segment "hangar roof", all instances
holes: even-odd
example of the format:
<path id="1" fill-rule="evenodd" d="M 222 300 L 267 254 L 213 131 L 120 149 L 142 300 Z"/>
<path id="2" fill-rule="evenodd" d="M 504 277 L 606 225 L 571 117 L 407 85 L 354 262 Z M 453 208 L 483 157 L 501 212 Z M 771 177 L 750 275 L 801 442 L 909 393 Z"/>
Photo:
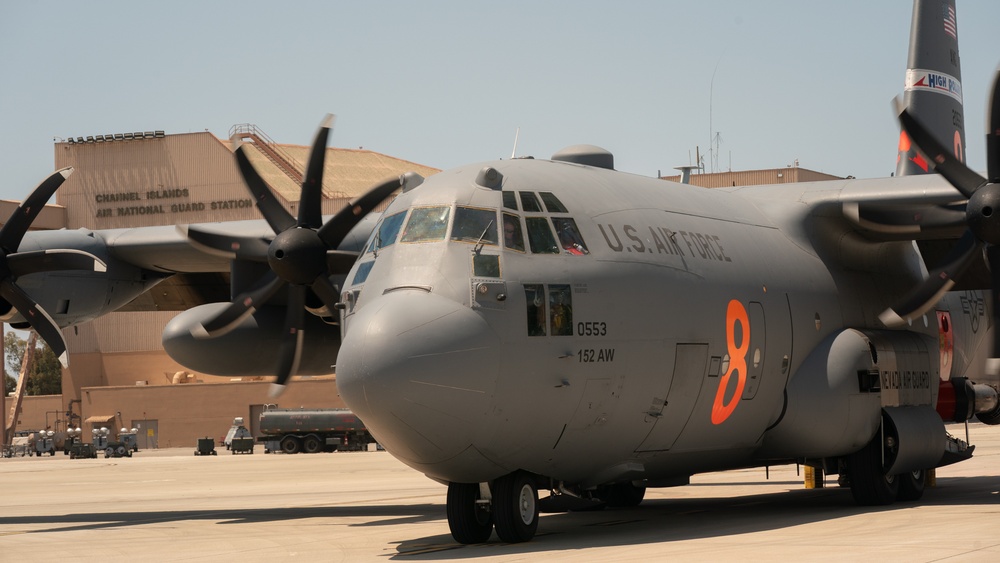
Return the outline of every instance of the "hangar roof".
<path id="1" fill-rule="evenodd" d="M 328 148 L 325 159 L 323 190 L 325 198 L 352 198 L 363 193 L 377 183 L 390 177 L 413 171 L 425 177 L 436 173 L 441 170 L 371 151 L 362 149 Z M 300 182 L 288 175 L 277 165 L 254 143 L 246 143 L 249 149 L 246 153 L 248 158 L 267 183 L 289 201 L 299 201 Z M 299 145 L 273 144 L 285 154 L 300 173 L 304 171 L 309 158 L 310 147 Z"/>

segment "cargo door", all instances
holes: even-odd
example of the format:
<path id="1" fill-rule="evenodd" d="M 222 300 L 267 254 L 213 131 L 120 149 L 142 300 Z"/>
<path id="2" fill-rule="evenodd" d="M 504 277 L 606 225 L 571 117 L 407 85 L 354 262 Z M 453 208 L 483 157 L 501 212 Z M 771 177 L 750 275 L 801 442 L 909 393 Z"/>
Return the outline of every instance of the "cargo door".
<path id="1" fill-rule="evenodd" d="M 677 344 L 675 351 L 675 359 L 672 367 L 671 384 L 661 409 L 653 408 L 646 415 L 656 418 L 655 423 L 643 442 L 636 450 L 637 452 L 669 450 L 687 423 L 696 404 L 705 376 L 709 349 L 708 344 Z"/>

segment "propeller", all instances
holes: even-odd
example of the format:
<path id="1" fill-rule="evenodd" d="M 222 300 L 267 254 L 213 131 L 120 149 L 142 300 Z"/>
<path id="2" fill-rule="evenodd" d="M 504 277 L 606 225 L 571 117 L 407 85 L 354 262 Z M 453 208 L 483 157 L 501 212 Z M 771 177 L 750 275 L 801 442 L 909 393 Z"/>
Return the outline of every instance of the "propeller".
<path id="1" fill-rule="evenodd" d="M 1000 274 L 1000 70 L 994 77 L 988 112 L 988 127 L 986 137 L 988 179 L 971 170 L 936 139 L 921 123 L 896 101 L 901 126 L 930 165 L 967 199 L 965 215 L 966 231 L 947 256 L 943 265 L 934 270 L 924 282 L 898 304 L 884 311 L 879 317 L 886 326 L 900 326 L 922 315 L 932 308 L 984 251 L 990 267 L 993 298 L 993 313 L 994 339 L 990 356 L 986 364 L 987 373 L 1000 374 Z"/>
<path id="2" fill-rule="evenodd" d="M 309 290 L 332 312 L 339 300 L 339 290 L 330 280 L 330 276 L 348 273 L 358 253 L 336 250 L 348 233 L 366 215 L 402 185 L 402 178 L 394 178 L 376 185 L 336 214 L 323 225 L 321 216 L 322 183 L 327 141 L 334 116 L 328 115 L 321 124 L 313 142 L 301 190 L 298 216 L 294 217 L 282 206 L 266 183 L 253 167 L 241 146 L 235 151 L 238 166 L 246 184 L 263 216 L 275 234 L 272 240 L 215 233 L 192 226 L 183 229 L 191 243 L 206 251 L 239 260 L 267 263 L 270 270 L 248 289 L 234 298 L 227 308 L 191 331 L 197 338 L 210 338 L 223 335 L 232 330 L 284 287 L 288 286 L 286 321 L 281 343 L 275 383 L 271 390 L 271 397 L 278 396 L 297 369 L 302 349 L 305 305 Z"/>
<path id="3" fill-rule="evenodd" d="M 48 250 L 17 252 L 26 232 L 45 204 L 73 171 L 70 166 L 55 172 L 41 182 L 15 210 L 0 230 L 0 297 L 16 310 L 43 339 L 64 367 L 68 367 L 68 357 L 66 343 L 58 326 L 47 312 L 15 283 L 18 277 L 34 273 L 63 270 L 90 270 L 100 272 L 106 271 L 106 264 L 94 255 L 78 250 Z"/>

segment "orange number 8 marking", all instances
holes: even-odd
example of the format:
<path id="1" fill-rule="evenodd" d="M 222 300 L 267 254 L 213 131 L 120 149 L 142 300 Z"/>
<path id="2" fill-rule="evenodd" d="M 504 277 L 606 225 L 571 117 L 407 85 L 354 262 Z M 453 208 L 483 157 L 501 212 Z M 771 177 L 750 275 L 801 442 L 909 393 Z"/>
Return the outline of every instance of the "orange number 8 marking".
<path id="1" fill-rule="evenodd" d="M 713 424 L 717 425 L 727 420 L 735 409 L 742 395 L 746 381 L 747 373 L 746 359 L 750 344 L 750 331 L 748 314 L 744 306 L 738 300 L 732 300 L 728 303 L 726 322 L 726 336 L 728 353 L 730 357 L 729 368 L 720 381 L 713 406 L 711 419 Z M 735 391 L 728 404 L 725 404 L 725 395 L 730 379 L 734 372 L 738 373 L 738 378 Z M 738 321 L 741 326 L 742 337 L 739 347 L 735 343 L 736 338 L 735 327 Z"/>

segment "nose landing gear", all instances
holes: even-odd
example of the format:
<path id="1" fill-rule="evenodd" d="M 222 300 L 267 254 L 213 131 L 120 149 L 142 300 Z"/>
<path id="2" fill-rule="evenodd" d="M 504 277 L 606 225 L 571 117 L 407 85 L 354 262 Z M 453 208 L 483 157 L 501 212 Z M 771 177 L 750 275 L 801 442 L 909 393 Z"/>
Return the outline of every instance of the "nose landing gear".
<path id="1" fill-rule="evenodd" d="M 537 487 L 529 473 L 517 471 L 497 479 L 490 487 L 482 487 L 478 484 L 449 483 L 447 498 L 447 511 L 449 527 L 455 540 L 463 544 L 481 543 L 488 540 L 495 526 L 499 539 L 508 543 L 518 543 L 528 541 L 533 538 L 537 530 L 539 513 Z"/>

